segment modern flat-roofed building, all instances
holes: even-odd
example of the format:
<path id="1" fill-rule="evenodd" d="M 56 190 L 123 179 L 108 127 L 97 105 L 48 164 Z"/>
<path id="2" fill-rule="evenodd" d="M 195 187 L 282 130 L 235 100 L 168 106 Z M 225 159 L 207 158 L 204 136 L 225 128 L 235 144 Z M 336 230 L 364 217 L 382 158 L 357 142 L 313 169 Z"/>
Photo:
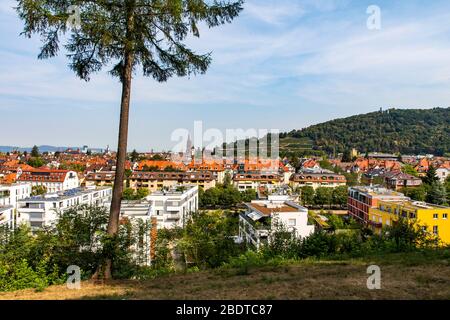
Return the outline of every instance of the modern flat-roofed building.
<path id="1" fill-rule="evenodd" d="M 190 186 L 185 186 L 175 186 L 168 190 L 164 190 L 156 191 L 147 197 L 151 204 L 150 213 L 150 218 L 156 218 L 157 228 L 159 229 L 164 228 L 183 227 L 188 219 L 190 219 L 192 213 L 196 212 L 198 209 L 198 186 L 194 185 Z"/>
<path id="2" fill-rule="evenodd" d="M 141 200 L 122 200 L 120 213 L 121 217 L 131 219 L 141 219 L 144 221 L 150 221 L 151 206 L 151 202 L 146 199 Z"/>
<path id="3" fill-rule="evenodd" d="M 278 225 L 282 225 L 286 230 L 294 233 L 296 237 L 303 238 L 307 237 L 314 232 L 314 225 L 308 223 L 308 210 L 294 202 L 292 202 L 290 196 L 286 195 L 270 195 L 267 200 L 256 200 L 246 204 L 247 210 L 239 215 L 239 239 L 252 244 L 258 249 L 263 245 L 270 241 L 270 235 Z"/>
<path id="4" fill-rule="evenodd" d="M 4 206 L 0 205 L 0 227 L 4 226 L 8 226 L 9 228 L 13 228 L 14 226 L 14 207 L 12 206 Z"/>
<path id="5" fill-rule="evenodd" d="M 83 189 L 79 188 L 68 190 L 57 193 L 31 197 L 24 199 L 18 201 L 18 205 L 17 224 L 25 223 L 29 225 L 34 229 L 50 225 L 57 220 L 57 212 L 63 212 L 68 209 L 76 206 L 86 204 L 86 205 L 105 206 L 111 202 L 112 192 L 112 188 L 108 187 L 101 187 L 96 189 L 92 188 Z"/>
<path id="6" fill-rule="evenodd" d="M 4 185 L 0 185 L 0 225 L 8 223 L 8 226 L 13 227 L 15 224 L 15 215 L 18 204 L 18 201 L 27 198 L 31 195 L 32 188 L 30 183 L 14 183 L 12 184 Z"/>
<path id="7" fill-rule="evenodd" d="M 0 206 L 12 206 L 15 208 L 17 205 L 17 201 L 26 198 L 30 196 L 32 190 L 31 183 L 15 183 L 11 184 L 5 185 L 0 185 Z"/>
<path id="8" fill-rule="evenodd" d="M 376 207 L 370 208 L 369 213 L 369 224 L 374 230 L 378 232 L 385 226 L 391 226 L 401 218 L 414 221 L 416 223 L 426 228 L 429 233 L 432 233 L 437 236 L 446 244 L 450 244 L 450 222 L 449 218 L 450 212 L 450 207 L 442 206 L 411 200 L 398 200 L 396 201 L 379 201 Z"/>
<path id="9" fill-rule="evenodd" d="M 410 199 L 403 194 L 383 187 L 377 186 L 357 186 L 353 187 L 350 187 L 348 193 L 348 214 L 360 223 L 367 224 L 369 220 L 369 209 L 377 206 L 378 201 L 387 201 L 408 200 Z"/>

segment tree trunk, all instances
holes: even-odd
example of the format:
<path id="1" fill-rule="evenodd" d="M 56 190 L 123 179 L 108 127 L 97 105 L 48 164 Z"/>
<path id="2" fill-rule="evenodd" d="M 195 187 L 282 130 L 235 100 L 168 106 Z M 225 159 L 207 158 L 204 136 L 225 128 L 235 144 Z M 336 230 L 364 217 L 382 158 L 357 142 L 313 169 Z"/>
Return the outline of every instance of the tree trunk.
<path id="1" fill-rule="evenodd" d="M 124 50 L 124 62 L 121 79 L 122 85 L 122 93 L 121 102 L 120 121 L 118 139 L 118 149 L 116 157 L 116 166 L 109 220 L 107 232 L 113 239 L 117 235 L 119 228 L 119 224 L 120 212 L 125 174 L 125 165 L 127 150 L 129 112 L 131 93 L 132 73 L 134 60 L 133 51 L 134 13 L 135 1 L 127 1 L 126 7 L 127 13 L 127 41 Z M 103 266 L 99 266 L 92 278 L 95 279 L 101 278 L 107 280 L 112 278 L 112 271 L 113 265 L 111 257 L 108 257 Z"/>
<path id="2" fill-rule="evenodd" d="M 119 224 L 120 212 L 125 172 L 125 164 L 127 152 L 128 128 L 131 91 L 133 56 L 130 53 L 125 56 L 125 62 L 122 83 L 122 92 L 120 118 L 120 122 L 118 140 L 118 149 L 116 157 L 116 166 L 114 183 L 113 188 L 112 202 L 111 203 L 109 221 L 107 231 L 109 235 L 114 237 L 118 232 Z M 112 268 L 112 263 L 109 258 L 106 262 L 104 272 L 104 278 L 109 280 L 112 276 L 111 270 Z"/>

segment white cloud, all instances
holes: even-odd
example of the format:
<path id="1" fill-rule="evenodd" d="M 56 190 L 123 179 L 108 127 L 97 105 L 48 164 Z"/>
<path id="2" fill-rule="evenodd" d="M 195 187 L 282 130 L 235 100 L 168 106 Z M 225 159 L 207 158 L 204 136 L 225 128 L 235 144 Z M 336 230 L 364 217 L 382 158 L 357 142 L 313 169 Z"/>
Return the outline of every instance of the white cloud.
<path id="1" fill-rule="evenodd" d="M 279 1 L 270 1 L 266 3 L 261 3 L 261 1 L 255 2 L 246 2 L 244 6 L 244 14 L 247 14 L 257 19 L 269 24 L 278 25 L 285 23 L 287 19 L 292 18 L 298 18 L 302 16 L 305 12 L 299 3 L 294 2 L 290 1 Z"/>

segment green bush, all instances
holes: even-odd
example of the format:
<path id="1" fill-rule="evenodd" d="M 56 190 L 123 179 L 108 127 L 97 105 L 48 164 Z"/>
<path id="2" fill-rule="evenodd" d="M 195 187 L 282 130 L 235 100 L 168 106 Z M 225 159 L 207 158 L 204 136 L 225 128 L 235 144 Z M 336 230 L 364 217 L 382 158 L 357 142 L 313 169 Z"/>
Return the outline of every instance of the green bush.
<path id="1" fill-rule="evenodd" d="M 146 259 L 142 255 L 146 253 L 144 249 L 148 248 L 142 240 L 142 234 L 148 234 L 149 226 L 139 221 L 132 224 L 128 222 L 120 225 L 119 234 L 113 238 L 109 237 L 106 231 L 108 219 L 108 213 L 104 207 L 79 206 L 59 214 L 58 222 L 54 225 L 38 231 L 33 234 L 27 226 L 20 226 L 13 230 L 6 228 L 0 228 L 0 291 L 7 291 L 28 288 L 34 288 L 41 290 L 50 284 L 63 283 L 67 278 L 66 270 L 69 265 L 77 265 L 81 270 L 82 278 L 86 279 L 92 275 L 98 267 L 108 258 L 113 259 L 113 277 L 118 278 L 132 278 L 141 271 L 141 264 Z"/>

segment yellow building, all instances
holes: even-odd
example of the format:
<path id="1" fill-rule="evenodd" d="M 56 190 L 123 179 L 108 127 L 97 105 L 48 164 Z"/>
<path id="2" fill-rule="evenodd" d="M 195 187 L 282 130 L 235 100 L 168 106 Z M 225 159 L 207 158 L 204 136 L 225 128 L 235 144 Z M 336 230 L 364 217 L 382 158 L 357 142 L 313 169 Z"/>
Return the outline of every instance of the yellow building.
<path id="1" fill-rule="evenodd" d="M 407 200 L 401 200 L 399 201 L 379 201 L 376 207 L 369 209 L 369 223 L 376 231 L 380 231 L 383 226 L 390 226 L 400 217 L 407 219 L 414 219 L 416 223 L 422 226 L 426 226 L 429 232 L 439 236 L 439 237 L 445 244 L 450 244 L 450 221 L 448 217 L 450 213 L 450 207 L 439 206 L 417 201 Z"/>

